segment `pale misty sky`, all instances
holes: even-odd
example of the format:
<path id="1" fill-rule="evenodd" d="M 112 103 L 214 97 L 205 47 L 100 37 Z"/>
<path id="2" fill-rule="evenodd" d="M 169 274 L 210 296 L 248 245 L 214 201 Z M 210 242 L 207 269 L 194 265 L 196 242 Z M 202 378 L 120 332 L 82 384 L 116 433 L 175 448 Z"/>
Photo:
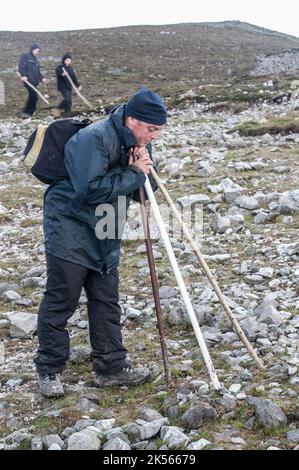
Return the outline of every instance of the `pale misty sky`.
<path id="1" fill-rule="evenodd" d="M 299 7 L 299 0 L 285 0 L 278 4 L 270 0 L 251 0 L 245 3 L 238 0 L 208 0 L 204 2 L 197 0 L 108 0 L 84 0 L 77 3 L 76 0 L 3 0 L 0 11 L 0 31 L 51 31 L 101 28 L 132 25 L 155 25 L 179 23 L 232 20 L 240 20 L 299 37 L 299 23 L 298 19 Z"/>

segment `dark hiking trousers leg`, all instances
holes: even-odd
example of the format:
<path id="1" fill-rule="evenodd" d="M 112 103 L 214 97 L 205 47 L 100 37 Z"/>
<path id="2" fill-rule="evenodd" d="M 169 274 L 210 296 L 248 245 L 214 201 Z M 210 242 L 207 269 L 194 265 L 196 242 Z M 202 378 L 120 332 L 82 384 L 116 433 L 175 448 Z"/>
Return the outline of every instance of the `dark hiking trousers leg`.
<path id="1" fill-rule="evenodd" d="M 72 91 L 67 89 L 60 92 L 62 93 L 64 99 L 63 100 L 59 105 L 58 108 L 64 110 L 66 113 L 71 111 L 72 105 Z"/>
<path id="2" fill-rule="evenodd" d="M 45 373 L 62 372 L 69 357 L 69 335 L 66 329 L 67 321 L 73 314 L 78 304 L 83 284 L 87 275 L 89 270 L 82 266 L 59 259 L 47 254 L 47 281 L 45 293 L 39 309 L 37 330 L 38 334 L 39 346 L 35 360 L 34 359 L 38 373 Z"/>
<path id="3" fill-rule="evenodd" d="M 23 112 L 30 115 L 33 115 L 36 109 L 37 102 L 38 100 L 38 96 L 36 92 L 31 88 L 29 86 L 25 86 L 26 89 L 28 93 L 28 96 L 27 101 L 24 108 L 23 107 Z"/>
<path id="4" fill-rule="evenodd" d="M 97 372 L 105 374 L 120 371 L 126 364 L 127 349 L 123 346 L 120 323 L 121 311 L 118 301 L 119 299 L 118 292 L 119 278 L 117 269 L 107 273 L 101 274 L 95 271 L 89 270 L 84 286 L 88 301 L 88 311 L 90 331 L 90 340 L 92 348 L 91 356 L 93 363 L 93 369 Z"/>

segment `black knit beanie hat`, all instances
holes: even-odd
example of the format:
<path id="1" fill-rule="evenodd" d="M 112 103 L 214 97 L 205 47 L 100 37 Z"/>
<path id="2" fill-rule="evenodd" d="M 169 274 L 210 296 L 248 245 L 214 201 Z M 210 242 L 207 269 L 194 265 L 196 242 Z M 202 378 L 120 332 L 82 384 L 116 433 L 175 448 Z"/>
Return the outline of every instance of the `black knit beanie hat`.
<path id="1" fill-rule="evenodd" d="M 155 125 L 162 125 L 166 124 L 167 120 L 167 110 L 165 105 L 161 97 L 147 88 L 142 86 L 132 97 L 128 102 L 125 108 L 125 115 L 130 116 L 144 122 Z"/>

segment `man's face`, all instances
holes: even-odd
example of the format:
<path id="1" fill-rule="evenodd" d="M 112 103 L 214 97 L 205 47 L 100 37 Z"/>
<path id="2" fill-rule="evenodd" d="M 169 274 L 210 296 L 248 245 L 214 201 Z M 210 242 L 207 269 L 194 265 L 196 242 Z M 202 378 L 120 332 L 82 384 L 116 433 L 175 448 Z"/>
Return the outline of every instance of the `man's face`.
<path id="1" fill-rule="evenodd" d="M 72 59 L 70 58 L 68 58 L 64 60 L 64 64 L 67 66 L 70 66 L 71 62 L 72 64 Z"/>
<path id="2" fill-rule="evenodd" d="M 131 130 L 137 142 L 138 146 L 142 147 L 148 144 L 157 139 L 160 133 L 164 127 L 164 125 L 155 125 L 143 122 L 129 116 L 126 123 L 127 127 Z"/>
<path id="3" fill-rule="evenodd" d="M 40 50 L 39 48 L 35 48 L 37 49 L 33 49 L 32 52 L 33 55 L 36 56 L 39 54 Z"/>

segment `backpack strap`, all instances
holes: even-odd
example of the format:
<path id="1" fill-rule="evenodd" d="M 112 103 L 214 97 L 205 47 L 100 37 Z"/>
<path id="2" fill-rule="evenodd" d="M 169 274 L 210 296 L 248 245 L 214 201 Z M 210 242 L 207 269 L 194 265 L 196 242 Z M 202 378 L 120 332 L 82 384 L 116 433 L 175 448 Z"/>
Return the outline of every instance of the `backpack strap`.
<path id="1" fill-rule="evenodd" d="M 47 131 L 48 125 L 39 124 L 37 128 L 32 147 L 26 155 L 24 161 L 24 165 L 31 168 L 34 164 L 36 161 L 41 149 L 44 140 L 46 129 Z"/>

